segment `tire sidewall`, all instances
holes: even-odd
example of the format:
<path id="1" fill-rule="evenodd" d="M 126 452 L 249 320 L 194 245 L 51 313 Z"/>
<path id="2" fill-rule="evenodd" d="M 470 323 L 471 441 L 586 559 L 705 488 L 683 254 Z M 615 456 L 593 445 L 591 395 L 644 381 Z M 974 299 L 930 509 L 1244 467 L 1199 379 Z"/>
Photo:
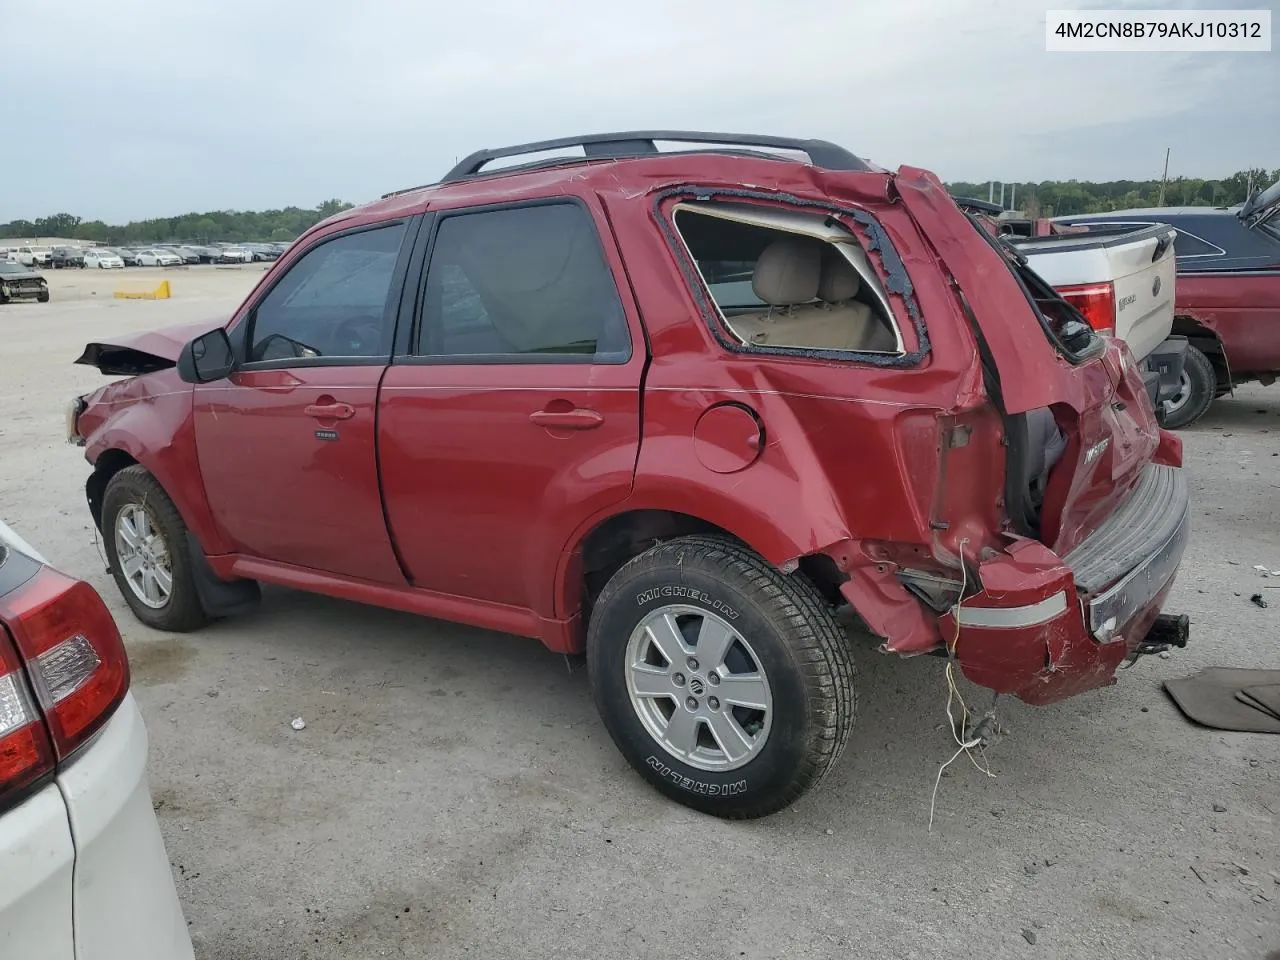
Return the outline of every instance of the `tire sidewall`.
<path id="1" fill-rule="evenodd" d="M 588 639 L 588 662 L 596 705 L 617 747 L 641 775 L 663 792 L 685 804 L 700 808 L 753 807 L 792 784 L 809 750 L 810 702 L 803 675 L 792 651 L 757 599 L 709 569 L 700 559 L 688 555 L 679 567 L 642 561 L 633 570 L 624 570 L 607 586 L 593 612 Z M 768 739 L 760 754 L 743 766 L 722 773 L 703 770 L 678 760 L 652 737 L 632 706 L 627 688 L 626 655 L 629 638 L 647 614 L 675 604 L 711 613 L 728 622 L 750 645 L 767 677 L 773 702 L 773 714 Z"/>

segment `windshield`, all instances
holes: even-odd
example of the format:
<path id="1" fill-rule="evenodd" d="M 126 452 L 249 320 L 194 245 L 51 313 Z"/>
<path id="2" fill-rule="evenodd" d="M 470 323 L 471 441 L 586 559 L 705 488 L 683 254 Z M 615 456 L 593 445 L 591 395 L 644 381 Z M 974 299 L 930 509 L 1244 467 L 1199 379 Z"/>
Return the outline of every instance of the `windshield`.
<path id="1" fill-rule="evenodd" d="M 12 261 L 0 261 L 0 273 L 7 274 L 25 273 L 27 269 L 20 264 Z"/>

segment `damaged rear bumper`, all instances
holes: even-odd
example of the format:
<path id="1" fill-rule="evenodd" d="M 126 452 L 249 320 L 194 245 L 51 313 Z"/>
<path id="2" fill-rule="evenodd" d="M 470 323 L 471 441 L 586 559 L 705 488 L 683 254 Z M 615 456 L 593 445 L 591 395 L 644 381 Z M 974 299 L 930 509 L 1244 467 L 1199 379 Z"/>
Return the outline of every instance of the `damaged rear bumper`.
<path id="1" fill-rule="evenodd" d="M 1075 549 L 1060 558 L 1038 541 L 1022 541 L 978 567 L 982 589 L 961 604 L 955 652 L 964 673 L 975 682 L 1033 703 L 1049 703 L 1113 682 L 1116 667 L 1140 649 L 1156 623 L 1188 541 L 1190 517 L 1187 483 L 1181 468 L 1151 463 L 1122 507 Z M 944 635 L 954 637 L 957 625 L 950 613 L 941 619 Z"/>
<path id="2" fill-rule="evenodd" d="M 1108 642 L 1118 627 L 1129 622 L 1147 608 L 1172 579 L 1184 551 L 1190 530 L 1189 492 L 1183 469 L 1153 464 L 1147 467 L 1133 493 L 1094 533 L 1062 559 L 1073 571 L 1077 588 L 1090 596 L 1086 604 L 1086 623 L 1096 640 Z"/>

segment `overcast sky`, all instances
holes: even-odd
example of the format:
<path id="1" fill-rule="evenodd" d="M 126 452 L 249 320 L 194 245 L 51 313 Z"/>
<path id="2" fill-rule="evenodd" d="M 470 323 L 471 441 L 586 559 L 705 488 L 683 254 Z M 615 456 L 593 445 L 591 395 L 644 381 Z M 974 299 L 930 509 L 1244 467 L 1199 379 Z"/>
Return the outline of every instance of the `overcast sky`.
<path id="1" fill-rule="evenodd" d="M 457 158 L 477 148 L 585 132 L 650 127 L 777 133 L 831 139 L 889 168 L 905 163 L 929 167 L 947 180 L 1144 179 L 1159 176 L 1166 146 L 1172 148 L 1171 175 L 1224 176 L 1247 166 L 1280 167 L 1280 54 L 1046 54 L 1043 11 L 1087 4 L 1025 0 L 648 0 L 642 2 L 483 0 L 447 4 L 410 0 L 111 0 L 72 4 L 0 0 L 5 41 L 0 60 L 4 131 L 0 136 L 0 222 L 64 212 L 115 222 L 204 210 L 308 206 L 333 197 L 361 203 L 385 191 L 437 179 Z M 1275 0 L 1208 2 L 1110 0 L 1087 7 L 1274 7 Z"/>

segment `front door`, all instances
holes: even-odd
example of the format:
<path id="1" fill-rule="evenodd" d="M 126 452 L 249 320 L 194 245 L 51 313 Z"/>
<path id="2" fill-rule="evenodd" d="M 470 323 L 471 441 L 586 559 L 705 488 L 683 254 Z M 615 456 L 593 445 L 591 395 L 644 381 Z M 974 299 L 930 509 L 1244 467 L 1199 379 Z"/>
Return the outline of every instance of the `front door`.
<path id="1" fill-rule="evenodd" d="M 232 330 L 242 361 L 230 378 L 195 387 L 194 418 L 199 466 L 213 516 L 237 553 L 387 584 L 405 583 L 386 528 L 379 492 L 375 436 L 378 387 L 389 361 L 404 265 L 412 239 L 407 221 L 323 236 L 287 266 Z"/>
<path id="2" fill-rule="evenodd" d="M 495 602 L 550 616 L 557 560 L 574 531 L 588 518 L 630 496 L 640 437 L 640 390 L 646 352 L 633 305 L 624 305 L 625 279 L 602 220 L 585 202 L 562 201 L 500 209 L 440 213 L 423 291 L 421 320 L 409 356 L 399 357 L 385 376 L 380 403 L 379 441 L 387 518 L 409 577 L 415 585 L 453 595 Z"/>

